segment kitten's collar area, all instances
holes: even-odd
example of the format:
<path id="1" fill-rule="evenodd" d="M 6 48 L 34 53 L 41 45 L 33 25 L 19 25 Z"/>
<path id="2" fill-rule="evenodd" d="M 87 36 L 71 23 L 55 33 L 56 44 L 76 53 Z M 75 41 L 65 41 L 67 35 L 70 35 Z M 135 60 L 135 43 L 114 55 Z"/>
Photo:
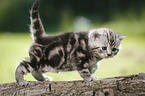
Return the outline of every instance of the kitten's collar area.
<path id="1" fill-rule="evenodd" d="M 98 54 L 94 54 L 94 59 L 95 57 L 96 61 L 99 61 L 105 58 L 100 57 Z"/>

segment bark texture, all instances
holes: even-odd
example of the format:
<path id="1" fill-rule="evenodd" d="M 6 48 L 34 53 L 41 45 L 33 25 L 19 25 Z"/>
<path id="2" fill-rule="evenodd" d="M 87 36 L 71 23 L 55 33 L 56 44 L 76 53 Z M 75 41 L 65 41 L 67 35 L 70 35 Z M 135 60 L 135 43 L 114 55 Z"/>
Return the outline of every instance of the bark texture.
<path id="1" fill-rule="evenodd" d="M 92 82 L 80 81 L 60 81 L 54 82 L 56 81 L 50 82 L 46 81 L 42 82 L 39 81 L 35 82 L 30 82 L 30 85 L 26 86 L 20 86 L 16 83 L 15 82 L 13 83 L 1 84 L 0 87 L 0 96 L 6 95 L 7 96 L 145 96 L 145 73 L 138 73 L 140 74 L 132 75 L 122 76 L 110 78 L 102 79 Z"/>

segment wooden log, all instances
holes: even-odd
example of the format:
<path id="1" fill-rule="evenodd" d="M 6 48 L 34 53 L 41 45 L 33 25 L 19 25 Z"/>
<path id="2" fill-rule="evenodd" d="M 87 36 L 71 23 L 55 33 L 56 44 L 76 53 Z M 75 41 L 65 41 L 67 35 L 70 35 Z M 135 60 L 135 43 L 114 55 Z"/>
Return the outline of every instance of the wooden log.
<path id="1" fill-rule="evenodd" d="M 48 82 L 50 81 L 39 82 L 41 81 L 32 82 L 27 86 L 20 86 L 16 83 L 15 82 L 13 83 L 1 84 L 0 87 L 0 96 L 6 95 L 7 96 L 46 96 L 85 96 L 145 96 L 145 73 L 139 73 L 139 74 L 123 76 L 116 77 L 103 79 L 100 79 L 96 81 L 91 82 L 81 81 L 56 81 Z"/>

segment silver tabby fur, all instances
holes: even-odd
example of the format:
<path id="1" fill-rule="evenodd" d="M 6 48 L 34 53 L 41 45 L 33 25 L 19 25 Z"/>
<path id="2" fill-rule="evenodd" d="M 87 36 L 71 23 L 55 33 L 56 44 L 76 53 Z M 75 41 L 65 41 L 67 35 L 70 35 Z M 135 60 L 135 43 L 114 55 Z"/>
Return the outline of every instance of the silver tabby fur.
<path id="1" fill-rule="evenodd" d="M 77 70 L 82 78 L 87 81 L 92 81 L 97 80 L 97 76 L 93 75 L 93 74 L 96 70 L 98 67 L 98 62 L 104 58 L 107 58 L 112 57 L 118 53 L 120 48 L 121 42 L 126 36 L 118 33 L 116 33 L 112 30 L 106 28 L 94 29 L 88 32 L 79 32 L 77 33 L 71 32 L 55 35 L 50 35 L 46 34 L 41 21 L 39 14 L 39 0 L 36 0 L 30 12 L 31 16 L 30 17 L 31 21 L 31 25 L 30 28 L 34 42 L 33 42 L 29 52 L 29 58 L 27 58 L 21 62 L 20 63 L 16 69 L 15 74 L 16 81 L 21 85 L 26 85 L 29 83 L 28 82 L 24 80 L 24 75 L 27 73 L 31 73 L 34 77 L 36 79 L 40 81 L 46 81 L 44 80 L 52 81 L 52 78 L 43 74 L 44 73 L 49 71 L 50 72 L 55 72 L 57 73 L 61 71 L 70 71 Z"/>

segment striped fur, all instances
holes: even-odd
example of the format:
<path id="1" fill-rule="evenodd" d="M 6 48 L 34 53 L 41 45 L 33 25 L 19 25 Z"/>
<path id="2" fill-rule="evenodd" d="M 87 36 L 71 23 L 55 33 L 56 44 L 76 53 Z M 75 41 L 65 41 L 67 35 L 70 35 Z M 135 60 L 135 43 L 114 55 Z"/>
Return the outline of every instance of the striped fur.
<path id="1" fill-rule="evenodd" d="M 125 38 L 125 36 L 114 32 L 111 29 L 103 28 L 91 30 L 90 32 L 79 32 L 77 33 L 71 32 L 60 34 L 54 35 L 50 35 L 46 34 L 39 15 L 39 0 L 36 0 L 30 12 L 31 16 L 31 25 L 30 29 L 31 31 L 32 37 L 34 40 L 30 49 L 29 54 L 29 58 L 27 58 L 21 62 L 20 63 L 16 69 L 15 74 L 16 81 L 21 85 L 26 85 L 29 83 L 28 82 L 24 80 L 23 75 L 31 72 L 35 79 L 40 80 L 38 81 L 43 81 L 47 80 L 51 82 L 52 78 L 43 74 L 44 73 L 49 71 L 50 72 L 55 72 L 57 73 L 61 71 L 70 71 L 77 70 L 82 78 L 87 81 L 97 80 L 97 76 L 93 75 L 92 75 L 98 67 L 98 62 L 104 58 L 112 57 L 118 53 L 119 49 L 119 47 L 123 38 Z"/>
<path id="2" fill-rule="evenodd" d="M 30 18 L 31 22 L 30 30 L 32 34 L 32 38 L 36 41 L 37 41 L 37 39 L 41 38 L 44 34 L 45 36 L 45 31 L 40 18 L 39 13 L 39 0 L 36 0 L 30 12 L 30 16 L 31 14 Z"/>

